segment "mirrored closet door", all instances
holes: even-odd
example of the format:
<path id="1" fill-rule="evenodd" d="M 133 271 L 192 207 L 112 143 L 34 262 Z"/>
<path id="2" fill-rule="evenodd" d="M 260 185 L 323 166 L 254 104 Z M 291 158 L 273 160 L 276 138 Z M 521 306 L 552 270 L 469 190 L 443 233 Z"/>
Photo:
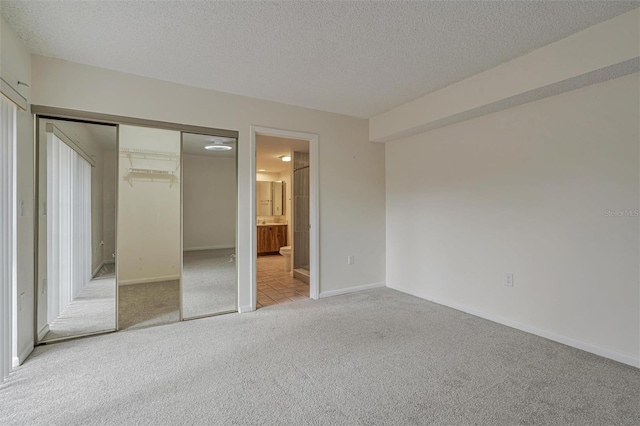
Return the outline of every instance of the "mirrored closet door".
<path id="1" fill-rule="evenodd" d="M 102 124 L 72 119 L 55 119 L 38 116 L 38 196 L 39 204 L 37 314 L 37 344 L 111 331 L 147 327 L 189 319 L 237 311 L 237 264 L 236 260 L 237 218 L 237 132 L 192 127 L 193 133 L 183 131 L 189 127 L 167 123 L 169 128 L 154 128 L 139 120 L 129 120 L 130 124 Z"/>
<path id="2" fill-rule="evenodd" d="M 183 244 L 182 301 L 183 319 L 193 318 L 237 311 L 236 229 L 237 215 L 237 144 L 235 138 L 222 137 L 189 133 L 182 133 Z"/>
<path id="3" fill-rule="evenodd" d="M 38 164 L 38 271 L 36 324 L 38 342 L 47 342 L 116 330 L 116 287 L 115 264 L 116 224 L 116 190 L 117 141 L 116 126 L 77 121 L 37 118 Z"/>
<path id="4" fill-rule="evenodd" d="M 180 221 L 181 207 L 180 160 L 181 136 L 179 131 L 127 125 L 119 125 L 118 220 L 118 330 L 138 328 L 180 321 L 180 300 L 181 252 Z"/>

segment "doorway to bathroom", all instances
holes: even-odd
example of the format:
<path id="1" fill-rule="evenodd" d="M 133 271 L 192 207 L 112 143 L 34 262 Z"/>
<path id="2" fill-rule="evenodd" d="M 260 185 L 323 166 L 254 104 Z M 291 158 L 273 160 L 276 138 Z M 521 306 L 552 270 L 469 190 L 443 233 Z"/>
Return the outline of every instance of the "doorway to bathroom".
<path id="1" fill-rule="evenodd" d="M 256 309 L 268 306 L 312 298 L 317 298 L 317 285 L 315 256 L 317 252 L 315 245 L 317 238 L 313 221 L 317 219 L 317 191 L 313 190 L 317 182 L 313 173 L 312 159 L 317 157 L 312 153 L 317 136 L 292 132 L 252 128 L 252 147 L 255 151 L 255 173 L 253 197 L 255 204 L 255 235 L 252 248 L 255 252 L 254 300 Z"/>

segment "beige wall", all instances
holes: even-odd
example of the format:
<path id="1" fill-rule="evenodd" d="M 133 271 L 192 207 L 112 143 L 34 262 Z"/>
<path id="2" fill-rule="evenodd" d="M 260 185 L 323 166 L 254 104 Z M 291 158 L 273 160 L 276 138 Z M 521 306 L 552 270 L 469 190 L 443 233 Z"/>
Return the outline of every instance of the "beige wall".
<path id="1" fill-rule="evenodd" d="M 236 158 L 184 155 L 183 162 L 183 250 L 215 249 L 220 248 L 233 248 L 236 244 L 237 193 L 236 176 Z"/>
<path id="2" fill-rule="evenodd" d="M 637 366 L 640 352 L 639 225 L 638 217 L 640 184 L 639 149 L 640 86 L 638 73 L 386 144 L 387 232 L 387 286 L 490 318 Z M 504 286 L 504 273 L 514 273 L 514 288 Z M 631 211 L 631 216 L 611 216 L 620 211 Z"/>
<path id="3" fill-rule="evenodd" d="M 180 151 L 181 132 L 175 131 L 124 125 L 119 125 L 119 132 L 118 215 L 117 227 L 117 269 L 119 285 L 162 281 L 179 279 L 181 263 L 180 238 L 180 181 L 163 176 L 131 173 L 131 168 L 148 170 L 175 171 L 179 177 Z M 137 155 L 130 150 L 142 150 L 147 152 L 143 155 Z M 168 156 L 156 155 L 156 152 L 169 154 Z"/>
<path id="4" fill-rule="evenodd" d="M 17 118 L 17 197 L 18 205 L 22 204 L 22 214 L 18 211 L 17 222 L 17 295 L 18 299 L 22 296 L 26 302 L 25 308 L 19 311 L 17 317 L 17 332 L 15 338 L 15 355 L 22 363 L 33 347 L 34 311 L 33 301 L 34 297 L 34 213 L 33 134 L 33 117 L 28 111 L 18 111 Z M 0 71 L 4 78 L 7 74 L 12 77 L 14 87 L 31 102 L 31 89 L 23 85 L 17 86 L 18 79 L 27 83 L 31 82 L 31 57 L 29 52 L 1 17 L 0 20 Z"/>
<path id="5" fill-rule="evenodd" d="M 239 208 L 238 212 L 239 228 L 238 248 L 239 276 L 239 305 L 245 308 L 249 305 L 251 264 L 249 240 L 253 213 L 249 209 L 250 162 L 249 141 L 250 125 L 254 125 L 319 134 L 320 258 L 320 292 L 341 290 L 384 281 L 385 270 L 384 199 L 384 146 L 368 142 L 368 124 L 366 120 L 170 83 L 37 56 L 32 56 L 34 104 L 66 108 L 234 130 L 239 131 Z M 355 255 L 355 265 L 347 265 L 347 255 Z"/>

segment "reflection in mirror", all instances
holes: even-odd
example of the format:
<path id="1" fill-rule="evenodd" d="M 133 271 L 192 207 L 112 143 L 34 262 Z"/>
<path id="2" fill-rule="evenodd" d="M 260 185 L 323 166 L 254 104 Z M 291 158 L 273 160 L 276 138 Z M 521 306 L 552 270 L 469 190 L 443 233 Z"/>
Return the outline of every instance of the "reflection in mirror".
<path id="1" fill-rule="evenodd" d="M 39 198 L 38 274 L 39 278 L 37 312 L 38 341 L 49 341 L 114 330 L 116 326 L 115 234 L 116 224 L 115 210 L 116 190 L 116 126 L 94 124 L 40 118 L 38 122 Z"/>
<path id="2" fill-rule="evenodd" d="M 180 132 L 176 131 L 124 125 L 119 125 L 118 220 L 118 329 L 145 327 L 180 320 L 179 310 L 180 248 Z"/>
<path id="3" fill-rule="evenodd" d="M 235 139 L 183 133 L 182 169 L 183 173 L 183 252 L 182 297 L 183 318 L 190 318 L 228 312 L 237 311 L 237 274 L 235 261 L 237 204 L 237 148 Z"/>
<path id="4" fill-rule="evenodd" d="M 256 181 L 256 204 L 257 216 L 283 216 L 285 213 L 285 182 L 281 181 Z"/>

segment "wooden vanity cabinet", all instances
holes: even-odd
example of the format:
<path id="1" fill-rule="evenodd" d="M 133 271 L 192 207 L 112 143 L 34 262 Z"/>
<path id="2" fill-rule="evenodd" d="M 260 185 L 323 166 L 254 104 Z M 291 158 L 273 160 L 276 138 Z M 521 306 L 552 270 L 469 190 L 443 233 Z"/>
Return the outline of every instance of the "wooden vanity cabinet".
<path id="1" fill-rule="evenodd" d="M 281 225 L 265 225 L 257 227 L 257 251 L 258 255 L 274 254 L 278 254 L 281 247 L 287 246 L 287 224 Z"/>

